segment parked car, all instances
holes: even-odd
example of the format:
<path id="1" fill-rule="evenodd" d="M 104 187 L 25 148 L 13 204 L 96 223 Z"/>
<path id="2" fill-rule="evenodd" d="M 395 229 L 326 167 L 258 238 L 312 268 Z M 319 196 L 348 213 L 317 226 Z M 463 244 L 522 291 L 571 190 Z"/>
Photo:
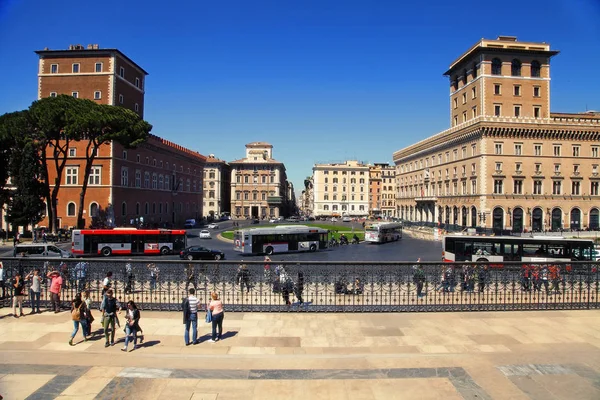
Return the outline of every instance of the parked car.
<path id="1" fill-rule="evenodd" d="M 331 218 L 331 222 L 337 222 L 338 221 L 337 218 L 333 217 Z"/>
<path id="2" fill-rule="evenodd" d="M 202 239 L 211 239 L 211 235 L 209 231 L 207 230 L 201 230 L 199 234 L 199 238 Z"/>
<path id="3" fill-rule="evenodd" d="M 52 244 L 46 243 L 29 243 L 25 244 L 19 244 L 13 248 L 13 253 L 15 257 L 25 255 L 23 256 L 36 257 L 49 257 L 68 258 L 72 258 L 73 254 L 71 252 L 63 250 Z"/>
<path id="4" fill-rule="evenodd" d="M 271 223 L 275 223 L 279 222 L 279 218 L 272 218 L 268 221 Z"/>
<path id="5" fill-rule="evenodd" d="M 343 217 L 342 220 L 342 222 L 351 222 L 352 220 L 351 218 L 346 216 L 347 217 Z"/>
<path id="6" fill-rule="evenodd" d="M 298 222 L 299 220 L 299 218 L 295 216 L 294 216 L 287 218 L 286 221 L 291 222 Z"/>
<path id="7" fill-rule="evenodd" d="M 212 250 L 204 247 L 198 246 L 191 246 L 180 252 L 180 258 L 190 260 L 221 260 L 226 258 L 223 252 L 216 250 Z"/>
<path id="8" fill-rule="evenodd" d="M 251 225 L 252 224 L 259 224 L 260 222 L 260 220 L 256 218 L 252 219 Z"/>
<path id="9" fill-rule="evenodd" d="M 219 224 L 213 223 L 210 224 L 209 225 L 208 223 L 207 228 L 212 229 L 218 229 L 219 226 L 217 225 Z"/>

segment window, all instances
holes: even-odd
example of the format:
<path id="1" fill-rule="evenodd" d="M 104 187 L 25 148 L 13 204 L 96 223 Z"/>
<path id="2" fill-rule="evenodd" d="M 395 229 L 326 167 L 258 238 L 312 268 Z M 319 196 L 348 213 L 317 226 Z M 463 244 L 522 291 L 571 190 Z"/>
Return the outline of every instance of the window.
<path id="1" fill-rule="evenodd" d="M 554 167 L 554 172 L 556 173 L 560 173 L 560 164 L 555 164 Z"/>
<path id="2" fill-rule="evenodd" d="M 472 118 L 476 118 L 477 114 L 477 107 L 475 106 L 473 107 L 472 108 Z"/>
<path id="3" fill-rule="evenodd" d="M 119 103 L 122 104 L 124 103 L 124 96 L 121 94 L 119 94 Z"/>
<path id="4" fill-rule="evenodd" d="M 515 163 L 515 170 L 517 173 L 521 173 L 522 171 L 522 165 L 519 161 L 518 163 Z"/>
<path id="5" fill-rule="evenodd" d="M 515 144 L 515 155 L 522 155 L 522 144 Z"/>
<path id="6" fill-rule="evenodd" d="M 152 176 L 152 189 L 157 189 L 158 187 L 158 183 L 157 178 L 158 178 L 156 173 L 153 173 Z"/>
<path id="7" fill-rule="evenodd" d="M 494 105 L 494 116 L 498 117 L 501 116 L 501 105 Z"/>
<path id="8" fill-rule="evenodd" d="M 121 185 L 127 187 L 128 185 L 128 168 L 126 167 L 122 167 L 121 170 Z"/>
<path id="9" fill-rule="evenodd" d="M 571 194 L 574 195 L 579 195 L 580 193 L 580 181 L 572 181 L 572 187 Z"/>
<path id="10" fill-rule="evenodd" d="M 467 121 L 467 113 L 465 110 L 462 114 L 462 121 L 463 123 Z"/>
<path id="11" fill-rule="evenodd" d="M 561 181 L 556 180 L 554 181 L 553 182 L 553 195 L 560 195 L 561 193 Z"/>
<path id="12" fill-rule="evenodd" d="M 537 195 L 541 195 L 542 193 L 542 181 L 540 180 L 535 180 L 533 183 L 533 194 Z"/>
<path id="13" fill-rule="evenodd" d="M 536 97 L 540 97 L 540 87 L 538 86 L 534 86 L 533 89 L 533 96 Z"/>
<path id="14" fill-rule="evenodd" d="M 474 88 L 476 87 L 472 88 L 472 99 L 475 99 L 476 97 L 476 88 Z"/>
<path id="15" fill-rule="evenodd" d="M 502 153 L 502 143 L 495 143 L 495 154 L 497 155 L 501 155 Z"/>
<path id="16" fill-rule="evenodd" d="M 101 183 L 101 166 L 92 166 L 91 168 L 89 177 L 88 182 L 89 185 L 100 185 Z"/>
<path id="17" fill-rule="evenodd" d="M 561 156 L 561 146 L 559 145 L 554 145 L 553 148 L 553 152 L 554 156 Z"/>
<path id="18" fill-rule="evenodd" d="M 137 113 L 139 111 L 139 107 L 138 103 L 135 103 L 134 108 Z"/>
<path id="19" fill-rule="evenodd" d="M 503 181 L 499 179 L 495 179 L 497 180 L 494 180 L 494 194 L 503 194 Z"/>
<path id="20" fill-rule="evenodd" d="M 119 76 L 122 78 L 124 78 L 125 71 L 123 67 L 120 67 L 119 72 Z"/>
<path id="21" fill-rule="evenodd" d="M 158 189 L 161 190 L 165 189 L 164 188 L 164 176 L 162 174 L 160 175 L 159 176 Z"/>
<path id="22" fill-rule="evenodd" d="M 466 104 L 467 100 L 467 96 L 466 93 L 463 93 L 462 98 L 462 104 Z"/>
<path id="23" fill-rule="evenodd" d="M 140 81 L 138 77 L 136 77 L 135 80 L 135 85 L 138 89 L 140 86 Z"/>
<path id="24" fill-rule="evenodd" d="M 597 181 L 593 181 L 591 182 L 590 191 L 590 195 L 597 196 L 599 195 L 599 182 Z"/>
<path id="25" fill-rule="evenodd" d="M 102 72 L 103 68 L 103 64 L 101 62 L 97 62 L 96 64 L 95 62 L 95 72 L 98 73 Z"/>
<path id="26" fill-rule="evenodd" d="M 494 95 L 501 95 L 501 85 L 499 84 L 494 84 Z"/>
<path id="27" fill-rule="evenodd" d="M 73 63 L 72 66 L 72 73 L 79 73 L 80 71 L 80 64 L 78 63 Z"/>
<path id="28" fill-rule="evenodd" d="M 477 184 L 476 180 L 472 180 L 471 183 L 471 194 L 476 194 L 477 192 Z"/>
<path id="29" fill-rule="evenodd" d="M 521 106 L 519 105 L 515 105 L 514 108 L 514 116 L 516 117 L 520 117 Z"/>
<path id="30" fill-rule="evenodd" d="M 573 157 L 579 157 L 580 155 L 580 147 L 579 145 L 576 145 L 572 146 L 572 153 Z"/>
<path id="31" fill-rule="evenodd" d="M 78 92 L 74 91 L 73 93 L 72 91 L 72 97 L 77 98 L 78 98 Z"/>
<path id="32" fill-rule="evenodd" d="M 535 165 L 535 173 L 537 174 L 541 173 L 541 164 L 537 163 Z"/>
<path id="33" fill-rule="evenodd" d="M 74 202 L 69 202 L 67 206 L 67 216 L 71 216 L 72 217 L 76 215 L 76 206 Z"/>
<path id="34" fill-rule="evenodd" d="M 453 120 L 453 124 L 454 126 L 458 125 L 458 117 L 456 116 L 454 116 Z"/>
<path id="35" fill-rule="evenodd" d="M 495 171 L 497 172 L 501 172 L 502 170 L 502 163 L 500 162 L 496 162 L 495 165 Z"/>
<path id="36" fill-rule="evenodd" d="M 144 188 L 149 188 L 150 186 L 150 174 L 149 172 L 145 172 L 144 175 Z"/>
<path id="37" fill-rule="evenodd" d="M 101 91 L 95 91 L 94 94 L 94 99 L 96 100 L 100 100 L 101 98 Z"/>
<path id="38" fill-rule="evenodd" d="M 458 106 L 458 102 L 457 98 L 454 98 L 453 100 L 454 108 L 456 109 Z"/>
<path id="39" fill-rule="evenodd" d="M 58 64 L 51 64 L 51 71 L 49 71 L 53 74 L 57 74 L 58 72 Z"/>
<path id="40" fill-rule="evenodd" d="M 531 63 L 531 77 L 540 77 L 541 75 L 541 68 L 540 64 L 537 60 L 533 60 Z"/>
<path id="41" fill-rule="evenodd" d="M 592 146 L 591 149 L 591 156 L 594 158 L 598 158 L 599 154 L 599 147 L 597 146 Z"/>
<path id="42" fill-rule="evenodd" d="M 513 59 L 513 60 L 511 63 L 511 75 L 514 76 L 521 76 L 521 69 L 522 63 L 517 59 Z"/>
<path id="43" fill-rule="evenodd" d="M 492 67 L 492 75 L 501 75 L 502 66 L 502 62 L 500 59 L 496 58 L 494 58 L 491 65 Z"/>
<path id="44" fill-rule="evenodd" d="M 75 157 L 76 155 L 76 148 L 69 148 L 68 151 L 69 157 Z"/>
<path id="45" fill-rule="evenodd" d="M 534 109 L 534 118 L 540 118 L 541 114 L 541 107 L 539 106 L 534 106 L 533 111 Z"/>
<path id="46" fill-rule="evenodd" d="M 514 96 L 521 96 L 521 86 L 519 85 L 515 85 L 514 88 Z"/>
<path id="47" fill-rule="evenodd" d="M 56 97 L 57 95 L 57 93 L 55 92 L 50 92 L 50 97 Z"/>
<path id="48" fill-rule="evenodd" d="M 515 180 L 514 182 L 513 189 L 513 193 L 516 194 L 522 194 L 523 182 L 522 180 Z"/>
<path id="49" fill-rule="evenodd" d="M 140 188 L 141 186 L 141 172 L 140 170 L 136 170 L 135 175 L 135 187 Z"/>
<path id="50" fill-rule="evenodd" d="M 66 167 L 66 180 L 65 184 L 68 185 L 77 185 L 78 183 L 78 167 Z"/>
<path id="51" fill-rule="evenodd" d="M 540 144 L 534 144 L 534 155 L 537 156 L 541 156 L 542 154 L 542 145 Z"/>

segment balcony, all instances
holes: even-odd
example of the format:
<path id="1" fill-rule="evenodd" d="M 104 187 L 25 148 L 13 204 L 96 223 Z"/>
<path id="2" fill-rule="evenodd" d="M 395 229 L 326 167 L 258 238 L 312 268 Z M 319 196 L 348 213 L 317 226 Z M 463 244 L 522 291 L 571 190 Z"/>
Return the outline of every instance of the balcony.
<path id="1" fill-rule="evenodd" d="M 283 198 L 280 196 L 268 196 L 267 199 L 267 203 L 270 205 L 279 205 L 283 203 Z"/>

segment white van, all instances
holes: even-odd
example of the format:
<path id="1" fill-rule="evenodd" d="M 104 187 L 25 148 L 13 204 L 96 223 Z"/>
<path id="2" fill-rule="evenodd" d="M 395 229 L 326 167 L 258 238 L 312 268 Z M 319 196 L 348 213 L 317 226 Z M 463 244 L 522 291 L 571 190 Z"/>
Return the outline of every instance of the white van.
<path id="1" fill-rule="evenodd" d="M 15 257 L 24 255 L 30 257 L 41 257 L 64 258 L 69 258 L 73 257 L 72 253 L 59 248 L 55 245 L 46 243 L 31 243 L 29 244 L 18 244 L 14 249 L 14 255 Z"/>

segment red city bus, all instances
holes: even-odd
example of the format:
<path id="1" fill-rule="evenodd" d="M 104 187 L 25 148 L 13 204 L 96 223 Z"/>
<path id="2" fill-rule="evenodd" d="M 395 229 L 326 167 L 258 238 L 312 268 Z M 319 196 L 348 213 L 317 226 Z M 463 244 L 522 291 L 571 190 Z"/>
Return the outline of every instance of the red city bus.
<path id="1" fill-rule="evenodd" d="M 178 254 L 182 250 L 186 248 L 186 241 L 185 230 L 153 229 L 119 228 L 112 229 L 93 229 L 73 230 L 72 235 L 72 253 L 77 256 L 95 256 L 100 255 L 104 256 L 119 255 L 155 255 Z"/>

